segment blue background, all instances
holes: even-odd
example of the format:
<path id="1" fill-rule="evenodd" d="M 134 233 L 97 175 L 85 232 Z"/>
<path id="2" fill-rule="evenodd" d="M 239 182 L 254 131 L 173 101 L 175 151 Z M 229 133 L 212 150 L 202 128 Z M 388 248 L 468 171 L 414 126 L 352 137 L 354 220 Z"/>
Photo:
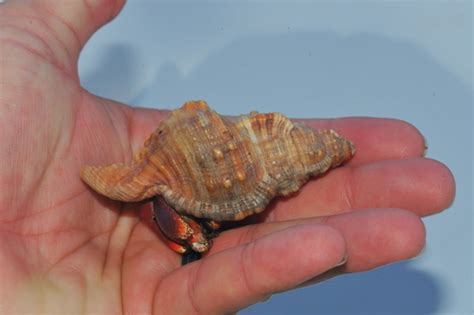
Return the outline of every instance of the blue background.
<path id="1" fill-rule="evenodd" d="M 307 1 L 221 1 L 217 2 L 153 1 L 138 0 L 127 3 L 121 15 L 94 35 L 81 55 L 80 70 L 82 84 L 93 93 L 133 105 L 161 108 L 176 108 L 189 99 L 205 99 L 219 112 L 225 114 L 239 114 L 251 111 L 279 111 L 294 117 L 380 116 L 403 119 L 417 126 L 426 137 L 429 147 L 428 156 L 443 162 L 451 168 L 457 181 L 457 197 L 452 207 L 443 213 L 425 219 L 428 236 L 426 249 L 420 257 L 367 272 L 340 277 L 314 286 L 273 296 L 269 301 L 255 305 L 240 314 L 472 314 L 473 285 L 472 196 L 473 99 L 472 64 L 472 3 L 468 1 L 341 1 L 335 2 Z"/>

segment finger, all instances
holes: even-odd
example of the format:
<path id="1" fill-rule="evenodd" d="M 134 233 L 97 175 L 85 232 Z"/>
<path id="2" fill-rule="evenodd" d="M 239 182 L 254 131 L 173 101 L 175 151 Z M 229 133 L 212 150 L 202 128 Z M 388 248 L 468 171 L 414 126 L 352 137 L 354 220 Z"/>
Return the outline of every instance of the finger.
<path id="1" fill-rule="evenodd" d="M 290 289 L 307 280 L 330 269 L 342 261 L 345 256 L 345 245 L 344 240 L 338 232 L 332 228 L 318 224 L 309 224 L 291 227 L 268 234 L 249 243 L 241 245 L 208 257 L 177 270 L 165 278 L 156 292 L 154 303 L 154 312 L 166 314 L 220 314 L 234 312 L 267 297 L 272 293 Z M 179 303 L 174 302 L 180 297 Z"/>
<path id="2" fill-rule="evenodd" d="M 398 208 L 409 209 L 419 215 L 424 216 L 438 212 L 448 207 L 454 199 L 455 189 L 454 179 L 448 168 L 437 161 L 421 158 L 390 160 L 354 167 L 344 167 L 331 171 L 328 175 L 314 180 L 307 183 L 296 196 L 279 200 L 264 212 L 266 221 L 287 220 L 305 217 L 336 214 L 356 209 L 373 208 Z"/>
<path id="3" fill-rule="evenodd" d="M 52 57 L 60 62 L 67 58 L 71 64 L 75 66 L 80 50 L 94 32 L 117 15 L 124 4 L 125 0 L 81 0 L 67 1 L 45 0 L 36 0 L 32 1 L 17 1 L 7 2 L 2 8 L 1 15 L 10 31 L 14 31 L 21 41 L 25 42 L 31 50 L 46 58 Z"/>
<path id="4" fill-rule="evenodd" d="M 396 209 L 367 209 L 359 211 L 347 213 L 326 217 L 314 218 L 280 222 L 250 225 L 224 232 L 216 238 L 210 253 L 212 255 L 240 245 L 250 243 L 267 235 L 294 226 L 304 224 L 325 225 L 337 229 L 344 237 L 346 245 L 347 260 L 342 270 L 338 268 L 339 272 L 355 272 L 369 270 L 390 263 L 410 258 L 418 255 L 425 245 L 425 231 L 423 223 L 419 217 L 408 210 Z"/>
<path id="5" fill-rule="evenodd" d="M 420 253 L 424 247 L 425 243 L 425 229 L 422 220 L 416 215 L 408 211 L 400 209 L 371 209 L 366 211 L 345 214 L 329 217 L 325 223 L 335 228 L 343 234 L 347 244 L 347 251 L 348 255 L 346 264 L 344 266 L 344 271 L 349 272 L 357 272 L 372 269 L 390 263 L 407 259 L 414 257 Z"/>
<path id="6" fill-rule="evenodd" d="M 59 37 L 69 47 L 75 44 L 79 50 L 94 32 L 117 15 L 123 6 L 125 1 L 123 0 L 84 0 L 68 1 L 42 0 L 40 1 L 34 1 L 35 8 L 40 14 L 44 14 L 51 26 Z"/>
<path id="7" fill-rule="evenodd" d="M 372 269 L 391 263 L 413 258 L 419 255 L 423 251 L 425 244 L 426 232 L 423 223 L 419 217 L 408 211 L 404 211 L 397 209 L 374 209 L 365 211 L 363 214 L 358 212 L 334 216 L 329 218 L 326 223 L 340 231 L 344 236 L 347 241 L 347 246 L 348 258 L 346 264 L 337 267 L 302 284 L 301 287 L 315 284 L 345 273 L 361 272 Z"/>
<path id="8" fill-rule="evenodd" d="M 340 134 L 354 143 L 356 148 L 356 154 L 349 164 L 353 165 L 381 160 L 423 156 L 425 149 L 425 142 L 421 133 L 412 125 L 406 122 L 395 119 L 379 118 L 357 117 L 346 118 L 318 120 L 304 120 L 305 123 L 315 128 L 328 128 L 336 130 Z"/>

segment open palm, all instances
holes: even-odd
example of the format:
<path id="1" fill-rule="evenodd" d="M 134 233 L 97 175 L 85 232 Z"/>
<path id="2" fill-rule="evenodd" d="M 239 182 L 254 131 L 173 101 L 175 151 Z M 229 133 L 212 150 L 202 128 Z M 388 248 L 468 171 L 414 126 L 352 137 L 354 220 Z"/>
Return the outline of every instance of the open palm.
<path id="1" fill-rule="evenodd" d="M 422 136 L 411 125 L 395 120 L 359 118 L 332 120 L 310 120 L 308 124 L 334 128 L 356 144 L 358 153 L 350 163 L 307 185 L 296 196 L 276 202 L 254 224 L 224 232 L 217 238 L 211 251 L 201 260 L 180 268 L 180 257 L 168 249 L 150 223 L 148 204 L 125 204 L 109 200 L 94 193 L 80 181 L 79 172 L 81 165 L 127 161 L 165 114 L 155 110 L 136 109 L 91 95 L 80 86 L 77 70 L 77 59 L 81 48 L 94 31 L 118 13 L 124 1 L 45 1 L 12 1 L 0 6 L 0 234 L 0 312 L 77 313 L 107 313 L 208 314 L 233 312 L 281 291 L 318 281 L 326 276 L 365 270 L 417 255 L 424 246 L 424 228 L 419 216 L 435 213 L 449 206 L 454 194 L 454 183 L 450 172 L 440 163 L 422 158 L 424 147 Z"/>

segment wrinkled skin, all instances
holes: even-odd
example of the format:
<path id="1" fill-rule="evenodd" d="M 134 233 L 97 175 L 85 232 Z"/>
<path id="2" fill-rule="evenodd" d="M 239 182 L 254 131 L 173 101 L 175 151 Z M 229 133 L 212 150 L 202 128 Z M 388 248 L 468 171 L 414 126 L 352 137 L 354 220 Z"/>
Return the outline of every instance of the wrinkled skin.
<path id="1" fill-rule="evenodd" d="M 0 6 L 0 53 L 0 280 L 0 313 L 34 312 L 39 313 L 100 313 L 213 314 L 233 312 L 280 292 L 346 272 L 358 272 L 418 255 L 425 244 L 425 231 L 420 217 L 441 211 L 451 204 L 454 193 L 454 182 L 449 170 L 440 163 L 422 157 L 424 147 L 423 138 L 415 128 L 403 122 L 385 119 L 353 118 L 333 120 L 308 120 L 311 126 L 333 128 L 355 143 L 358 153 L 349 163 L 318 180 L 308 183 L 298 195 L 275 203 L 256 224 L 224 232 L 216 239 L 212 250 L 198 261 L 180 268 L 180 256 L 168 249 L 150 223 L 148 204 L 123 204 L 105 199 L 89 190 L 79 178 L 80 165 L 87 163 L 104 163 L 127 160 L 157 125 L 164 114 L 155 110 L 136 109 L 92 95 L 80 87 L 77 71 L 77 58 L 81 48 L 94 31 L 119 13 L 123 0 L 70 1 L 38 0 L 34 1 L 11 1 Z"/>

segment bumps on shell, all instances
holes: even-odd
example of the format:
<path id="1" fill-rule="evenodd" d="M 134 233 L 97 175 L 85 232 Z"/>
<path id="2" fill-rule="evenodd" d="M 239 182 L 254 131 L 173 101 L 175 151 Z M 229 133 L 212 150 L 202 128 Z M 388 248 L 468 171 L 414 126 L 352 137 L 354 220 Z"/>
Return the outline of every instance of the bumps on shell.
<path id="1" fill-rule="evenodd" d="M 353 144 L 330 129 L 315 130 L 302 123 L 294 123 L 280 113 L 252 113 L 242 116 L 235 122 L 217 114 L 203 101 L 190 101 L 171 113 L 169 117 L 161 122 L 156 130 L 145 143 L 144 147 L 136 153 L 130 165 L 116 164 L 105 166 L 85 166 L 80 174 L 83 180 L 95 190 L 113 199 L 125 201 L 136 201 L 162 194 L 168 204 L 180 213 L 218 221 L 227 220 L 239 220 L 263 210 L 273 197 L 280 195 L 287 195 L 298 190 L 310 177 L 326 172 L 330 168 L 338 166 L 352 157 L 355 151 Z"/>

